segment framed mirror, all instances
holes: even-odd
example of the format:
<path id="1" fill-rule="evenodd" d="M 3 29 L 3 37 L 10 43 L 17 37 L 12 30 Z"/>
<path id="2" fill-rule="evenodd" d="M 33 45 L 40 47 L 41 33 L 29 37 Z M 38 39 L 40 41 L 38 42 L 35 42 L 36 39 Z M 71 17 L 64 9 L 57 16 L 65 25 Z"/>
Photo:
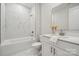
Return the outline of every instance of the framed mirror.
<path id="1" fill-rule="evenodd" d="M 79 3 L 64 3 L 54 8 L 52 8 L 52 24 L 54 25 L 58 25 L 60 31 L 62 28 L 62 30 L 69 31 L 79 31 Z"/>

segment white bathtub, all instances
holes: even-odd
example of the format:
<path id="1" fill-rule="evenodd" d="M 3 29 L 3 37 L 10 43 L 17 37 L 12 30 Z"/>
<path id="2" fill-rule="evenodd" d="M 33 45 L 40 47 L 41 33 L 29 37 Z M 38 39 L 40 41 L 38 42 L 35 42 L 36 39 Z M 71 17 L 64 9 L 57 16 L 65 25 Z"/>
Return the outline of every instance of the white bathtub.
<path id="1" fill-rule="evenodd" d="M 35 40 L 35 38 L 30 36 L 28 37 L 20 38 L 8 40 L 5 40 L 2 44 L 1 42 L 0 50 L 0 54 L 1 56 L 12 55 L 20 51 L 26 50 L 32 47 L 32 44 Z"/>

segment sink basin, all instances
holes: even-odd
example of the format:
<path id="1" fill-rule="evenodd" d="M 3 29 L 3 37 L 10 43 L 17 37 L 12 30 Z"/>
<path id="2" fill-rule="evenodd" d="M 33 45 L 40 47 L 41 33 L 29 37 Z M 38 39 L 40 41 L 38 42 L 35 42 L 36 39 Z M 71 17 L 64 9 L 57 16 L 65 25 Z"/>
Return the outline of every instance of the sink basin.
<path id="1" fill-rule="evenodd" d="M 65 41 L 71 42 L 74 43 L 79 44 L 79 37 L 67 36 L 62 36 L 64 37 L 60 37 L 59 39 Z"/>
<path id="2" fill-rule="evenodd" d="M 64 39 L 73 38 L 72 36 L 60 36 L 60 39 Z"/>
<path id="3" fill-rule="evenodd" d="M 60 36 L 56 34 L 57 35 L 53 34 L 43 34 L 42 36 L 50 37 L 55 36 Z"/>

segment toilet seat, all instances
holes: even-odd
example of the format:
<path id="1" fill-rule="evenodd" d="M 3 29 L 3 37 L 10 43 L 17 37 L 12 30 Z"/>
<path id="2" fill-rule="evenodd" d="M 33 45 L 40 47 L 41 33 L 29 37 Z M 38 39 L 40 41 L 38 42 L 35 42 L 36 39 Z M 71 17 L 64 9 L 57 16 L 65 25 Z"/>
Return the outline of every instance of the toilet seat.
<path id="1" fill-rule="evenodd" d="M 31 45 L 33 46 L 38 46 L 42 45 L 41 42 L 36 42 Z"/>

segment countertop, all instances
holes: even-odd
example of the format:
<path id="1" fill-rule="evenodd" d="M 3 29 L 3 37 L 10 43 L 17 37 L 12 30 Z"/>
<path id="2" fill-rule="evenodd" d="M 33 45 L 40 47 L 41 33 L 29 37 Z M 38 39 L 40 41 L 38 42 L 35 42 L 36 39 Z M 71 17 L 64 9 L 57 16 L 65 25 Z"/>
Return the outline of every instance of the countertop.
<path id="1" fill-rule="evenodd" d="M 56 36 L 58 37 L 58 41 L 59 40 L 70 43 L 74 44 L 79 45 L 79 37 L 67 36 L 62 36 L 55 34 L 57 35 L 49 34 L 44 34 L 40 36 L 46 37 L 50 39 L 51 37 Z"/>

